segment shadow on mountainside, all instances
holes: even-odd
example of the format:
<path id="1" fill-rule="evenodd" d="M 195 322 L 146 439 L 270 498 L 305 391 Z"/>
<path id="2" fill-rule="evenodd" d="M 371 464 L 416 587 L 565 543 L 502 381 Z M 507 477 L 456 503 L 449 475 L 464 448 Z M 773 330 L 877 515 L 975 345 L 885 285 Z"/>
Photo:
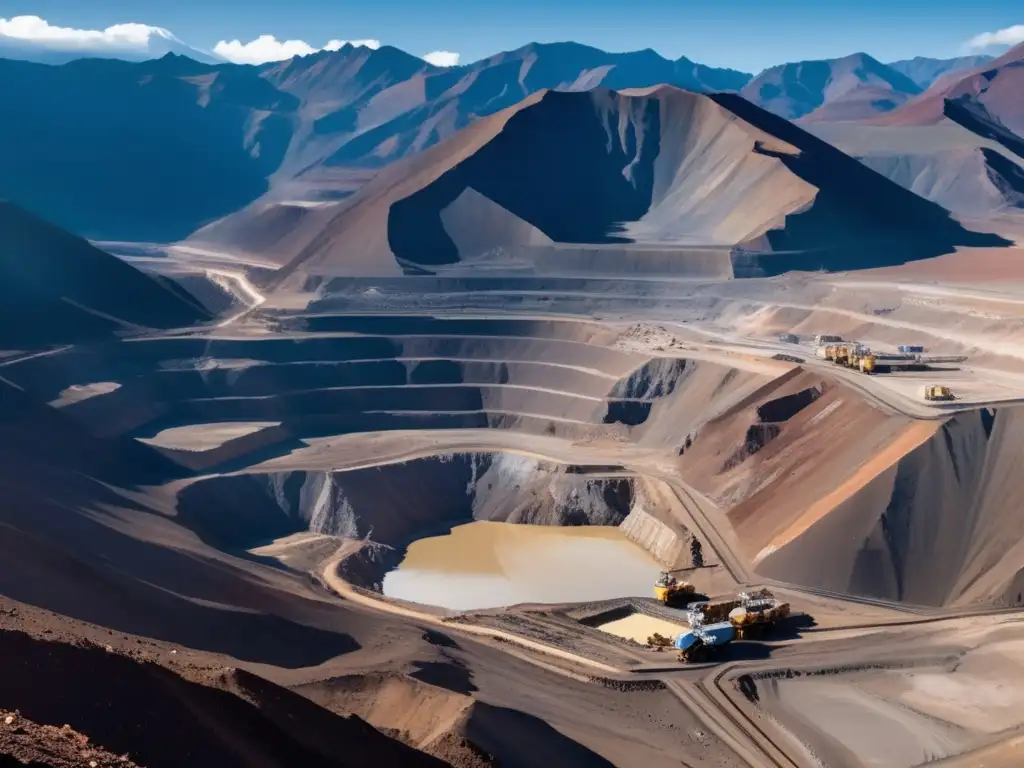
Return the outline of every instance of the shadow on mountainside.
<path id="1" fill-rule="evenodd" d="M 67 723 L 117 754 L 127 754 L 145 766 L 297 766 L 441 765 L 439 761 L 391 739 L 358 718 L 334 715 L 299 695 L 246 672 L 232 669 L 184 671 L 198 683 L 155 663 L 141 661 L 95 646 L 43 641 L 17 631 L 0 631 L 0 709 L 17 710 L 32 721 L 58 726 Z"/>
<path id="2" fill-rule="evenodd" d="M 176 285 L 153 278 L 118 258 L 8 202 L 0 201 L 0 348 L 29 348 L 52 344 L 85 341 L 133 328 L 164 328 L 188 326 L 209 318 L 209 314 L 186 292 Z"/>
<path id="3" fill-rule="evenodd" d="M 286 590 L 287 583 L 271 584 L 252 565 L 224 557 L 198 543 L 194 533 L 183 527 L 152 488 L 184 475 L 182 470 L 148 448 L 130 440 L 95 439 L 56 410 L 40 404 L 13 387 L 0 383 L 0 530 L 0 593 L 19 601 L 116 630 L 288 668 L 312 665 L 359 648 L 357 641 L 339 628 L 338 608 Z M 210 513 L 231 500 L 210 496 Z"/>
<path id="4" fill-rule="evenodd" d="M 660 130 L 658 103 L 652 99 L 620 122 L 613 94 L 606 95 L 608 116 L 615 117 L 617 126 L 602 121 L 600 95 L 548 92 L 536 104 L 517 112 L 491 142 L 422 190 L 392 205 L 388 221 L 388 241 L 397 259 L 431 266 L 458 262 L 458 249 L 445 229 L 439 213 L 470 187 L 558 242 L 587 243 L 625 243 L 630 241 L 613 233 L 621 222 L 638 220 L 650 207 L 654 180 L 654 162 L 658 154 Z"/>
<path id="5" fill-rule="evenodd" d="M 464 727 L 464 733 L 467 739 L 497 759 L 502 768 L 531 768 L 539 764 L 554 765 L 566 768 L 610 768 L 612 763 L 586 747 L 561 733 L 543 720 L 518 710 L 476 702 Z"/>
<path id="6" fill-rule="evenodd" d="M 809 209 L 786 217 L 785 229 L 768 231 L 767 236 L 775 253 L 758 256 L 754 268 L 764 274 L 773 275 L 792 270 L 846 270 L 888 266 L 950 253 L 958 246 L 991 247 L 1009 246 L 1011 242 L 997 235 L 973 232 L 960 225 L 946 210 L 885 179 L 879 174 L 789 122 L 763 110 L 733 94 L 715 94 L 709 97 L 751 124 L 799 149 L 799 154 L 772 151 L 762 146 L 757 150 L 778 159 L 799 176 L 820 189 Z"/>
<path id="7" fill-rule="evenodd" d="M 14 199 L 67 229 L 95 239 L 167 242 L 182 239 L 203 224 L 241 208 L 266 191 L 268 176 L 278 167 L 291 138 L 297 99 L 274 88 L 253 67 L 209 66 L 171 55 L 162 59 L 140 63 L 85 58 L 59 67 L 0 59 L 4 119 L 0 123 L 0 145 L 8 148 L 0 172 L 0 196 Z"/>

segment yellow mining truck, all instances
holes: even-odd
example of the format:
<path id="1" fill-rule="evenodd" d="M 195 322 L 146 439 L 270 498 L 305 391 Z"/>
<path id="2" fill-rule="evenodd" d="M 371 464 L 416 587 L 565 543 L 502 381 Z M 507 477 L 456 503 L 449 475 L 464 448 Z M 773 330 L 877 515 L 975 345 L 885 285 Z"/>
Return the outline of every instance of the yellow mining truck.
<path id="1" fill-rule="evenodd" d="M 668 606 L 688 603 L 690 597 L 696 592 L 693 584 L 679 580 L 668 571 L 662 571 L 654 587 L 654 598 L 660 602 Z"/>
<path id="2" fill-rule="evenodd" d="M 777 600 L 768 590 L 762 590 L 758 592 L 749 593 L 745 592 L 740 594 L 741 604 L 730 611 L 729 616 L 729 621 L 735 628 L 739 637 L 745 639 L 759 636 L 764 632 L 773 628 L 776 623 L 790 614 L 790 607 L 788 603 Z"/>
<path id="3" fill-rule="evenodd" d="M 925 400 L 930 401 L 951 401 L 955 399 L 953 392 L 949 387 L 937 385 L 929 385 L 924 387 L 923 395 Z"/>
<path id="4" fill-rule="evenodd" d="M 691 627 L 714 624 L 727 621 L 731 611 L 742 604 L 742 598 L 732 600 L 723 600 L 697 603 L 690 606 L 687 611 L 687 619 Z"/>
<path id="5" fill-rule="evenodd" d="M 870 374 L 875 370 L 876 364 L 876 357 L 869 348 L 858 345 L 850 350 L 846 362 L 847 366 L 863 373 Z"/>
<path id="6" fill-rule="evenodd" d="M 825 359 L 837 364 L 868 374 L 874 373 L 876 367 L 877 359 L 870 349 L 859 344 L 853 343 L 826 346 L 824 355 Z"/>

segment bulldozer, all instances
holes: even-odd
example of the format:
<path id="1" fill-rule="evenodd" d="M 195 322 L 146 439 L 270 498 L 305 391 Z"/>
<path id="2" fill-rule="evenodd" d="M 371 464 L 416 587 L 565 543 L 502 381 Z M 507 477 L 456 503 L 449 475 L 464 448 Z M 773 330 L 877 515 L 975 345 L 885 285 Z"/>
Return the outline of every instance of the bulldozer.
<path id="1" fill-rule="evenodd" d="M 938 385 L 929 385 L 924 387 L 923 396 L 926 401 L 951 401 L 955 399 L 953 392 L 949 387 Z"/>
<path id="2" fill-rule="evenodd" d="M 689 598 L 696 592 L 693 584 L 679 580 L 668 571 L 662 571 L 654 587 L 654 598 L 667 606 L 689 603 Z"/>

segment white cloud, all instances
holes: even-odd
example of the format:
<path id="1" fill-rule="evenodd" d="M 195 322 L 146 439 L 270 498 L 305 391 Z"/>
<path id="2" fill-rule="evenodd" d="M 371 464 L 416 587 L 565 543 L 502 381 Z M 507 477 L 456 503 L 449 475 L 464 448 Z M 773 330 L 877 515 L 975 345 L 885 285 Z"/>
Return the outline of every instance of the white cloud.
<path id="1" fill-rule="evenodd" d="M 0 17 L 0 36 L 39 46 L 60 50 L 79 50 L 88 51 L 103 49 L 147 51 L 151 37 L 158 37 L 170 40 L 177 40 L 168 30 L 139 23 L 128 23 L 111 26 L 103 30 L 86 30 L 53 26 L 39 16 L 18 16 L 8 19 Z"/>
<path id="2" fill-rule="evenodd" d="M 460 55 L 459 53 L 440 50 L 425 54 L 422 57 L 425 61 L 435 66 L 442 67 L 453 67 L 458 65 Z"/>
<path id="3" fill-rule="evenodd" d="M 290 40 L 278 41 L 274 35 L 263 35 L 245 44 L 239 40 L 219 41 L 213 51 L 233 63 L 250 64 L 258 64 L 289 59 L 295 56 L 304 56 L 323 50 L 336 51 L 347 44 L 374 49 L 380 48 L 380 41 L 371 39 L 347 41 L 334 39 L 329 41 L 322 49 L 315 48 L 302 40 Z"/>
<path id="4" fill-rule="evenodd" d="M 1024 42 L 1024 24 L 1019 24 L 995 31 L 979 34 L 967 41 L 966 47 L 971 50 L 981 50 L 996 46 L 1014 46 Z"/>
<path id="5" fill-rule="evenodd" d="M 332 51 L 340 50 L 346 44 L 356 47 L 365 47 L 374 50 L 380 49 L 381 41 L 374 39 L 365 39 L 363 40 L 353 40 L 349 41 L 339 40 L 331 40 L 324 46 L 323 50 Z"/>

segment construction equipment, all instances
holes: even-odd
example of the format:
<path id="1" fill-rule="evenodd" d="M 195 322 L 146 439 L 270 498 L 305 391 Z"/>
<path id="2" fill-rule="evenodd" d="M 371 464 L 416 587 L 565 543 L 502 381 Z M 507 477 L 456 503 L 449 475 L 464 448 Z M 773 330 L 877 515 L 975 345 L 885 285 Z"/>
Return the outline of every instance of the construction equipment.
<path id="1" fill-rule="evenodd" d="M 847 358 L 847 366 L 863 373 L 869 374 L 873 373 L 876 367 L 877 358 L 869 348 L 857 344 L 851 351 Z"/>
<path id="2" fill-rule="evenodd" d="M 885 373 L 908 370 L 927 370 L 931 365 L 960 363 L 966 361 L 966 356 L 958 355 L 937 356 L 933 355 L 923 355 L 924 347 L 919 345 L 899 345 L 899 353 L 881 352 L 874 352 L 869 347 L 853 342 L 831 343 L 818 347 L 818 356 L 832 362 L 866 374 Z"/>
<path id="3" fill-rule="evenodd" d="M 687 603 L 689 599 L 696 591 L 693 584 L 679 580 L 668 571 L 662 571 L 654 587 L 654 598 L 667 606 Z"/>
<path id="4" fill-rule="evenodd" d="M 675 641 L 679 662 L 694 663 L 705 661 L 714 653 L 735 639 L 736 631 L 732 624 L 726 621 L 708 625 L 701 625 L 679 635 Z"/>
<path id="5" fill-rule="evenodd" d="M 858 368 L 860 372 L 871 375 L 876 370 L 877 364 L 877 359 L 875 355 L 870 353 L 858 359 Z"/>
<path id="6" fill-rule="evenodd" d="M 924 387 L 923 394 L 925 400 L 930 401 L 950 401 L 955 400 L 955 396 L 949 387 L 938 385 L 928 385 Z"/>
<path id="7" fill-rule="evenodd" d="M 729 621 L 735 627 L 740 638 L 748 638 L 760 636 L 763 632 L 772 628 L 779 621 L 789 615 L 790 607 L 788 603 L 777 600 L 770 591 L 763 589 L 757 592 L 744 592 L 740 594 L 741 605 L 731 610 L 729 614 Z"/>
<path id="8" fill-rule="evenodd" d="M 790 604 L 779 600 L 766 588 L 757 591 L 741 592 L 737 599 L 692 604 L 686 613 L 691 630 L 678 636 L 674 644 L 679 653 L 678 657 L 681 662 L 706 661 L 711 652 L 733 641 L 736 637 L 745 638 L 755 637 L 772 628 L 790 613 Z M 654 646 L 655 642 L 664 639 L 657 635 L 652 635 L 648 640 L 648 644 Z"/>
<path id="9" fill-rule="evenodd" d="M 727 621 L 730 611 L 742 604 L 742 599 L 695 603 L 690 605 L 686 613 L 687 620 L 691 628 Z"/>

